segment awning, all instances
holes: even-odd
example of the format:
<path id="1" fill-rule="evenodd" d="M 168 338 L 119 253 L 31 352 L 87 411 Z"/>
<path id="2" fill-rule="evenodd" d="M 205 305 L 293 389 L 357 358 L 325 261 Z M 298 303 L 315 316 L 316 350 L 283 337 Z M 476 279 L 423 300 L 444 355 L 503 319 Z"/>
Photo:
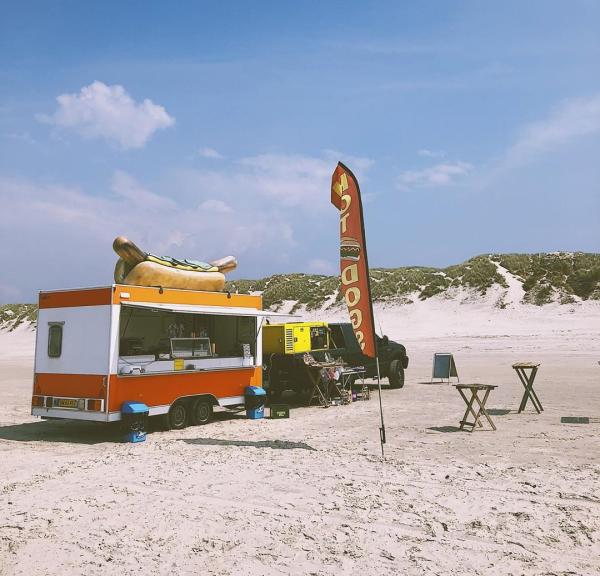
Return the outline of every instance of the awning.
<path id="1" fill-rule="evenodd" d="M 217 315 L 239 316 L 262 317 L 294 317 L 294 314 L 290 314 L 259 310 L 254 308 L 217 306 L 206 306 L 183 304 L 149 303 L 144 302 L 122 302 L 122 306 L 130 308 L 139 308 L 154 311 L 166 311 L 182 313 L 204 314 Z"/>

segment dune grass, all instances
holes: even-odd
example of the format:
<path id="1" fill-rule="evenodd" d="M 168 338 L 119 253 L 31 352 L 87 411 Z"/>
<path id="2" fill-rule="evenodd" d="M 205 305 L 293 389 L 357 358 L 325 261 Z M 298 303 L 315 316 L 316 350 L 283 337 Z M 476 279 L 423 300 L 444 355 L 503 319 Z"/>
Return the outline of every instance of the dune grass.
<path id="1" fill-rule="evenodd" d="M 521 281 L 525 292 L 523 303 L 542 305 L 552 302 L 565 304 L 580 300 L 600 300 L 600 253 L 571 253 L 503 254 L 479 255 L 461 264 L 440 268 L 415 266 L 396 268 L 375 268 L 371 270 L 371 284 L 373 299 L 378 302 L 389 301 L 404 304 L 412 302 L 414 298 L 425 300 L 453 289 L 466 289 L 483 296 L 493 286 L 507 287 L 505 279 L 498 269 L 499 265 Z M 234 280 L 227 283 L 226 289 L 235 293 L 262 293 L 265 308 L 279 307 L 285 300 L 294 302 L 294 310 L 301 307 L 311 310 L 319 308 L 327 301 L 333 306 L 341 300 L 339 277 L 299 273 L 279 274 L 256 280 Z M 24 323 L 34 325 L 36 320 L 37 306 L 33 304 L 0 304 L 0 329 L 13 330 Z"/>
<path id="2" fill-rule="evenodd" d="M 580 253 L 543 253 L 539 254 L 496 254 L 476 256 L 461 264 L 438 269 L 430 267 L 377 268 L 371 269 L 371 283 L 373 299 L 377 301 L 405 301 L 409 295 L 415 295 L 422 301 L 453 288 L 466 288 L 484 296 L 494 284 L 506 288 L 507 284 L 497 265 L 501 266 L 522 281 L 525 292 L 524 303 L 541 305 L 554 301 L 569 303 L 578 298 L 582 300 L 600 299 L 600 254 Z M 263 280 L 237 280 L 228 283 L 228 289 L 238 293 L 262 292 L 265 306 L 276 306 L 287 300 L 294 301 L 310 310 L 320 307 L 328 297 L 336 296 L 336 302 L 340 299 L 339 278 L 335 276 L 301 274 L 273 275 Z"/>

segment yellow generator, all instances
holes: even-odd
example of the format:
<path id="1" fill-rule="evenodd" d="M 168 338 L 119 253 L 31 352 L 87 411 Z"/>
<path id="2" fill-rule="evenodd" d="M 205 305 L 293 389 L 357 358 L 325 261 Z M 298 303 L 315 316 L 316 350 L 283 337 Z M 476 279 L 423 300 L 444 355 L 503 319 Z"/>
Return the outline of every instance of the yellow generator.
<path id="1" fill-rule="evenodd" d="M 263 354 L 281 354 L 288 355 L 316 351 L 323 351 L 329 349 L 329 335 L 328 324 L 325 322 L 291 322 L 293 323 L 271 324 L 263 326 Z"/>

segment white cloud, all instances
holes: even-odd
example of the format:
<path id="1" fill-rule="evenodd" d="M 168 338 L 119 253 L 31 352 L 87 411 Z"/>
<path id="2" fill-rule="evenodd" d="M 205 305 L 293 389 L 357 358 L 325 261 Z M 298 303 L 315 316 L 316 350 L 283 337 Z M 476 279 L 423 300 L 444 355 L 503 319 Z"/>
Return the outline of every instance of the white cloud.
<path id="1" fill-rule="evenodd" d="M 424 148 L 417 151 L 418 155 L 423 157 L 430 158 L 443 158 L 446 156 L 446 152 L 442 150 L 436 151 Z"/>
<path id="2" fill-rule="evenodd" d="M 529 124 L 522 129 L 518 139 L 508 151 L 505 159 L 510 163 L 519 163 L 535 155 L 543 153 L 560 146 L 580 137 L 600 132 L 600 94 L 591 97 L 571 99 L 564 102 L 553 111 L 545 120 Z"/>
<path id="3" fill-rule="evenodd" d="M 15 141 L 23 142 L 28 144 L 35 145 L 37 144 L 37 141 L 33 138 L 29 132 L 25 131 L 20 131 L 22 132 L 17 132 L 5 134 L 3 138 L 9 139 Z"/>
<path id="4" fill-rule="evenodd" d="M 330 209 L 330 198 L 331 176 L 337 164 L 338 159 L 342 159 L 347 167 L 353 171 L 362 187 L 364 175 L 373 163 L 371 159 L 359 157 L 349 157 L 332 150 L 325 150 L 322 157 L 314 157 L 298 155 L 278 155 L 272 154 L 262 155 L 241 159 L 240 164 L 249 168 L 254 178 L 258 192 L 271 197 L 276 201 L 287 206 L 297 206 L 312 210 L 319 208 Z"/>
<path id="5" fill-rule="evenodd" d="M 379 195 L 379 193 L 375 192 L 371 192 L 365 193 L 361 191 L 361 197 L 363 204 L 370 204 L 374 202 Z"/>
<path id="6" fill-rule="evenodd" d="M 293 155 L 277 155 L 267 154 L 242 159 L 239 163 L 248 173 L 244 178 L 258 193 L 271 198 L 276 202 L 288 206 L 308 206 L 315 201 L 323 207 L 329 200 L 330 177 L 336 165 L 322 158 Z"/>
<path id="7" fill-rule="evenodd" d="M 37 289 L 110 283 L 116 257 L 111 248 L 114 237 L 122 234 L 129 237 L 145 250 L 160 254 L 207 260 L 231 254 L 237 256 L 240 264 L 237 274 L 250 279 L 283 270 L 297 270 L 309 262 L 312 272 L 335 273 L 331 266 L 319 259 L 324 234 L 336 235 L 336 212 L 330 203 L 330 179 L 337 160 L 324 155 L 320 157 L 293 155 L 263 155 L 227 163 L 219 170 L 192 170 L 171 172 L 158 181 L 166 182 L 164 190 L 149 187 L 124 171 L 116 171 L 111 178 L 109 194 L 99 195 L 74 186 L 0 178 L 0 204 L 11 208 L 0 212 L 0 261 L 11 261 L 13 278 L 7 279 L 31 298 Z M 358 171 L 371 164 L 366 159 L 350 161 L 346 158 L 349 166 Z M 307 221 L 311 222 L 311 233 L 307 233 Z M 31 267 L 31 258 L 35 258 L 36 265 Z"/>
<path id="8" fill-rule="evenodd" d="M 224 157 L 223 155 L 216 150 L 212 148 L 206 147 L 202 148 L 198 150 L 198 155 L 204 158 L 211 159 L 223 159 Z"/>
<path id="9" fill-rule="evenodd" d="M 144 188 L 137 180 L 127 173 L 123 171 L 116 171 L 113 176 L 112 189 L 115 194 L 134 203 L 140 209 L 151 209 L 155 208 L 166 209 L 173 209 L 177 205 L 171 199 L 160 196 Z"/>
<path id="10" fill-rule="evenodd" d="M 74 129 L 86 138 L 102 138 L 117 142 L 123 149 L 143 147 L 157 130 L 171 127 L 176 120 L 168 114 L 164 107 L 154 104 L 149 98 L 137 104 L 121 85 L 108 86 L 102 82 L 96 81 L 82 88 L 79 93 L 63 94 L 57 97 L 58 108 L 51 116 L 43 115 L 37 116 L 40 121 L 60 127 Z"/>
<path id="11" fill-rule="evenodd" d="M 307 272 L 317 274 L 331 275 L 335 274 L 337 269 L 335 265 L 329 261 L 322 259 L 316 258 L 308 261 L 307 266 Z"/>
<path id="12" fill-rule="evenodd" d="M 187 242 L 188 257 L 205 258 L 220 256 L 222 251 L 247 252 L 254 247 L 273 242 L 272 247 L 294 245 L 293 234 L 290 227 L 263 207 L 254 206 L 240 198 L 240 208 L 232 209 L 225 202 L 209 199 L 194 208 L 141 188 L 135 179 L 125 173 L 116 173 L 115 178 L 120 192 L 112 197 L 101 197 L 87 193 L 78 188 L 60 185 L 44 185 L 18 180 L 0 180 L 0 203 L 11 206 L 11 211 L 0 211 L 0 233 L 16 240 L 9 231 L 22 229 L 39 243 L 40 235 L 57 230 L 60 236 L 94 238 L 110 251 L 111 240 L 118 234 L 130 235 L 133 240 L 138 240 L 146 250 L 166 252 Z M 207 216 L 206 206 L 212 207 L 213 213 Z"/>
<path id="13" fill-rule="evenodd" d="M 171 230 L 163 241 L 166 246 L 177 248 L 181 248 L 185 243 L 190 234 L 184 232 L 180 230 Z"/>
<path id="14" fill-rule="evenodd" d="M 468 174 L 474 168 L 471 164 L 460 161 L 455 162 L 441 163 L 425 169 L 417 171 L 406 171 L 400 174 L 398 178 L 398 186 L 403 189 L 408 189 L 412 187 L 416 187 L 420 188 L 446 186 L 453 184 L 459 178 Z"/>
<path id="15" fill-rule="evenodd" d="M 338 158 L 343 156 L 326 150 L 321 157 L 313 156 L 274 154 L 266 154 L 244 158 L 234 163 L 229 169 L 217 170 L 196 169 L 180 173 L 177 185 L 191 196 L 200 193 L 205 197 L 221 199 L 231 206 L 237 204 L 241 196 L 252 199 L 254 204 L 263 203 L 266 197 L 272 205 L 284 208 L 296 208 L 311 211 L 319 210 L 326 211 L 331 209 L 330 196 L 331 176 L 335 168 Z M 346 158 L 349 167 L 355 172 L 360 183 L 364 184 L 364 175 L 373 161 L 365 158 Z"/>
<path id="16" fill-rule="evenodd" d="M 232 212 L 232 208 L 226 203 L 221 200 L 211 199 L 207 199 L 198 206 L 199 210 L 204 210 L 209 212 L 224 213 L 228 213 Z"/>
<path id="17" fill-rule="evenodd" d="M 208 199 L 195 208 L 193 203 L 177 202 L 145 189 L 127 173 L 116 173 L 113 179 L 113 196 L 93 195 L 76 187 L 61 185 L 49 185 L 28 181 L 0 178 L 0 205 L 10 206 L 10 210 L 0 210 L 0 261 L 11 262 L 11 280 L 15 289 L 1 288 L 0 297 L 7 299 L 18 290 L 21 298 L 31 298 L 36 290 L 73 286 L 108 284 L 112 282 L 112 272 L 117 258 L 111 247 L 113 239 L 120 234 L 129 237 L 145 250 L 160 254 L 207 260 L 233 254 L 240 259 L 240 271 L 248 277 L 259 277 L 265 271 L 288 265 L 296 245 L 292 219 L 264 205 L 258 205 L 251 199 L 243 197 L 228 212 L 226 202 Z M 213 206 L 213 211 L 207 213 L 206 206 Z M 37 265 L 30 265 L 33 257 Z"/>
<path id="18" fill-rule="evenodd" d="M 334 149 L 327 149 L 323 151 L 325 158 L 328 162 L 333 163 L 334 168 L 338 161 L 342 162 L 349 168 L 350 168 L 360 182 L 366 177 L 368 170 L 374 165 L 374 160 L 364 157 L 348 155 Z"/>

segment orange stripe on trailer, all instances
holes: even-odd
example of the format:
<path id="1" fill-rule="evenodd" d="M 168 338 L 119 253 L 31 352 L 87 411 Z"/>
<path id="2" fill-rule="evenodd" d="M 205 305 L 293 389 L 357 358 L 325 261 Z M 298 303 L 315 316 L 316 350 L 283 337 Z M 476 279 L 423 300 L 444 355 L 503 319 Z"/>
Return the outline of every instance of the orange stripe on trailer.
<path id="1" fill-rule="evenodd" d="M 109 286 L 105 288 L 80 289 L 50 292 L 41 292 L 39 296 L 39 309 L 105 305 L 110 305 L 112 298 L 112 290 Z"/>
<path id="2" fill-rule="evenodd" d="M 182 290 L 154 287 L 148 287 L 117 285 L 114 289 L 113 304 L 132 302 L 143 302 L 173 304 L 182 304 L 212 306 L 240 307 L 262 309 L 262 297 L 242 294 L 232 294 L 225 292 L 206 292 L 187 290 Z"/>
<path id="3" fill-rule="evenodd" d="M 109 412 L 120 411 L 123 401 L 139 401 L 151 407 L 156 406 L 170 405 L 179 398 L 205 394 L 211 394 L 217 399 L 227 397 L 244 395 L 245 386 L 262 386 L 262 367 L 234 370 L 213 371 L 133 376 L 126 376 L 110 375 L 110 385 Z"/>
<path id="4" fill-rule="evenodd" d="M 106 399 L 106 387 L 107 377 L 102 375 L 66 374 L 44 373 L 37 373 L 34 379 L 34 395 L 75 397 L 80 398 L 99 398 Z"/>

